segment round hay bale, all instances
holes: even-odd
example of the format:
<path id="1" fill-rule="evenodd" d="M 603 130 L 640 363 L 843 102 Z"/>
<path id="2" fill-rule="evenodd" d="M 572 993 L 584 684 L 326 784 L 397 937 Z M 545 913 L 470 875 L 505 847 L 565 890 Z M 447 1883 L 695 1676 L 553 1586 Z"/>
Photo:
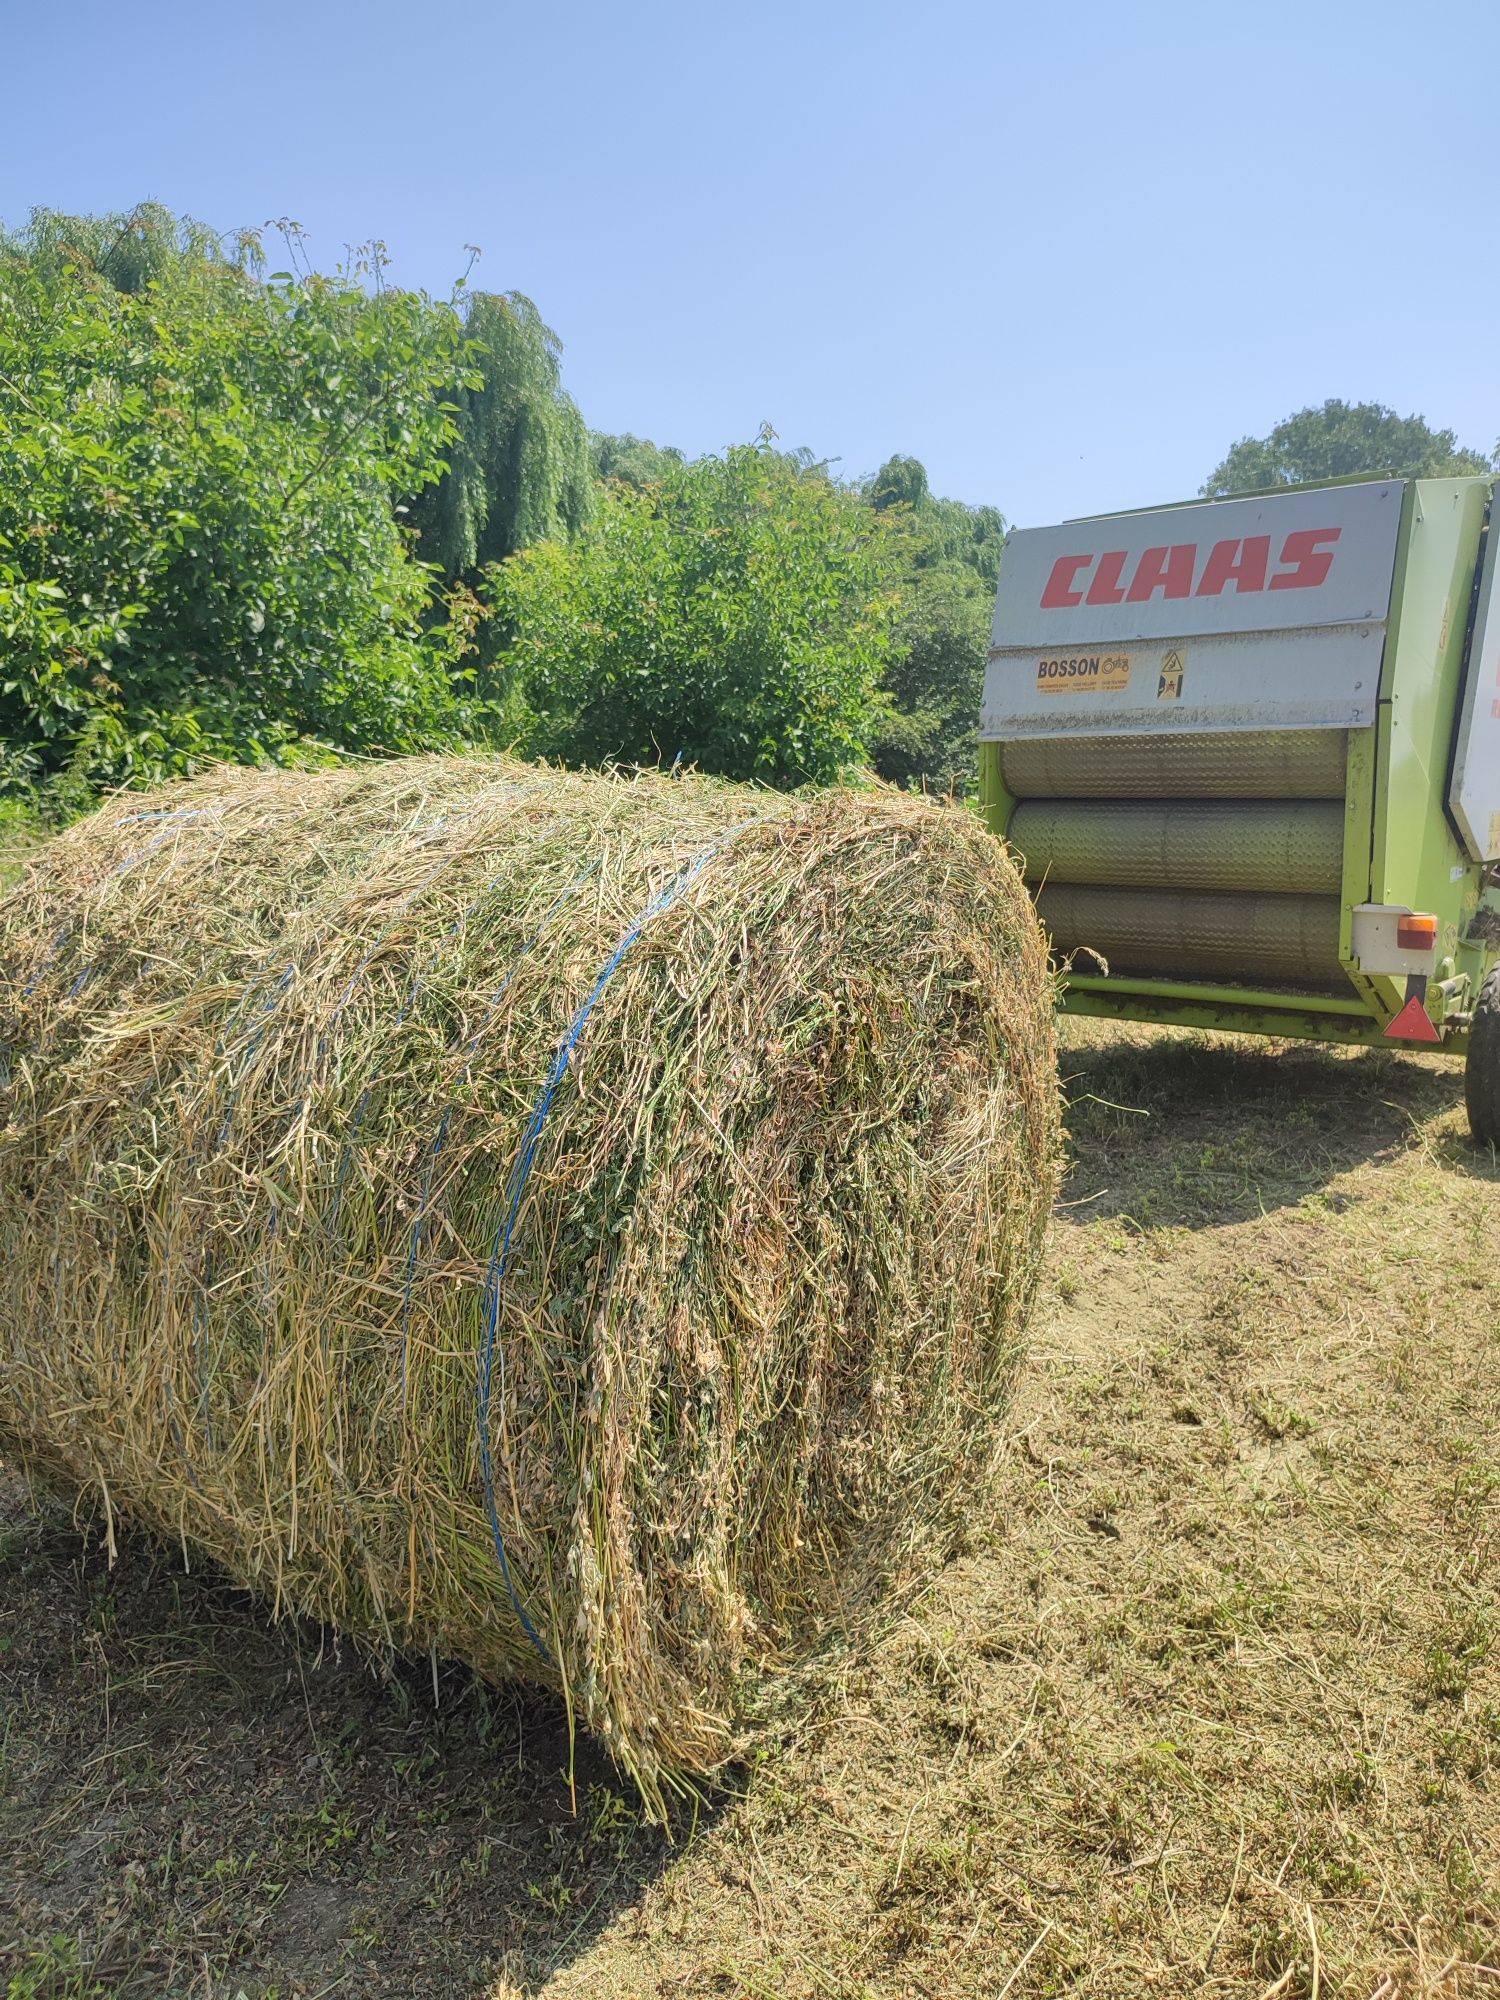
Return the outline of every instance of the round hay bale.
<path id="1" fill-rule="evenodd" d="M 702 781 L 567 774 L 487 757 L 299 773 L 226 771 L 108 806 L 44 847 L 0 919 L 0 1425 L 25 1462 L 210 1553 L 238 1582 L 363 1638 L 558 1687 L 660 1808 L 664 1783 L 718 1766 L 741 1745 L 753 1679 L 853 1622 L 971 1507 L 992 1454 L 1037 1277 L 1058 1149 L 1051 981 L 1032 906 L 1009 860 L 969 814 L 882 791 L 793 799 Z"/>

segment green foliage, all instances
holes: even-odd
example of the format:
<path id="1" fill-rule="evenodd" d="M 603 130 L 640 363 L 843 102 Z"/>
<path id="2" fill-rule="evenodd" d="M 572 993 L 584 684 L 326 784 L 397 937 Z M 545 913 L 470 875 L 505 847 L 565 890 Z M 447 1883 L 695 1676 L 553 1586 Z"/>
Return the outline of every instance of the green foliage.
<path id="1" fill-rule="evenodd" d="M 901 605 L 893 629 L 895 649 L 883 683 L 890 704 L 871 743 L 876 772 L 892 782 L 941 790 L 967 789 L 975 779 L 978 712 L 1005 524 L 998 510 L 932 496 L 923 463 L 911 457 L 892 457 L 864 488 L 874 509 L 897 529 L 901 551 Z"/>
<path id="2" fill-rule="evenodd" d="M 571 535 L 591 516 L 593 501 L 589 440 L 581 415 L 560 386 L 559 343 L 532 302 L 520 294 L 479 293 L 469 296 L 464 311 L 467 345 L 464 380 L 449 386 L 456 430 L 444 476 L 410 501 L 410 516 L 421 537 L 421 553 L 451 581 L 473 579 L 479 569 L 537 540 Z"/>
<path id="3" fill-rule="evenodd" d="M 91 216 L 71 215 L 45 208 L 33 209 L 25 233 L 10 240 L 0 234 L 0 247 L 23 256 L 54 281 L 70 266 L 86 268 L 117 290 L 136 295 L 188 268 L 210 266 L 247 273 L 259 270 L 262 261 L 259 236 L 249 230 L 234 236 L 228 250 L 216 230 L 189 217 L 177 217 L 159 203 L 145 202 L 128 212 Z"/>
<path id="4" fill-rule="evenodd" d="M 55 817 L 84 807 L 99 784 L 152 779 L 212 759 L 304 761 L 490 736 L 577 761 L 674 759 L 781 784 L 829 778 L 871 756 L 887 778 L 943 787 L 969 778 L 986 626 L 1005 525 L 996 511 L 935 498 L 920 460 L 897 456 L 861 489 L 844 486 L 812 452 L 759 443 L 701 462 L 632 435 L 590 437 L 560 382 L 558 341 L 520 294 L 465 295 L 457 308 L 387 288 L 379 243 L 331 278 L 310 270 L 296 224 L 279 224 L 295 271 L 264 277 L 258 233 L 223 241 L 208 227 L 146 203 L 128 213 L 89 217 L 38 209 L 19 235 L 0 234 L 0 793 Z"/>
<path id="5" fill-rule="evenodd" d="M 0 895 L 10 888 L 19 877 L 26 854 L 41 836 L 43 827 L 28 798 L 16 795 L 7 796 L 0 791 Z"/>
<path id="6" fill-rule="evenodd" d="M 879 774 L 891 782 L 941 791 L 966 791 L 976 782 L 977 725 L 994 599 L 993 587 L 970 567 L 946 561 L 933 568 L 915 570 L 903 583 L 900 609 L 893 627 L 895 654 L 883 682 L 891 703 L 871 742 L 872 763 Z"/>
<path id="7" fill-rule="evenodd" d="M 931 499 L 926 467 L 914 457 L 896 455 L 886 461 L 869 485 L 869 496 L 874 507 L 881 511 L 893 506 L 920 507 Z"/>
<path id="8" fill-rule="evenodd" d="M 1487 473 L 1492 465 L 1481 453 L 1459 446 L 1452 430 L 1433 431 L 1420 416 L 1399 417 L 1392 408 L 1373 403 L 1351 404 L 1332 398 L 1320 406 L 1303 409 L 1284 419 L 1266 438 L 1241 438 L 1200 489 L 1209 498 L 1295 483 L 1339 478 L 1366 473 L 1390 473 L 1405 477 L 1455 476 Z"/>
<path id="9" fill-rule="evenodd" d="M 435 478 L 450 429 L 438 393 L 460 368 L 461 330 L 456 313 L 410 294 L 368 292 L 334 277 L 250 279 L 237 262 L 210 256 L 190 231 L 170 242 L 152 214 L 137 235 L 112 217 L 84 226 L 47 213 L 0 248 L 0 740 L 9 746 L 0 783 L 71 776 L 86 783 L 158 777 L 215 755 L 254 760 L 307 753 L 297 745 L 402 750 L 444 739 L 459 723 L 447 636 L 423 637 L 431 586 L 392 510 L 393 496 Z"/>
<path id="10" fill-rule="evenodd" d="M 911 531 L 910 567 L 914 573 L 954 562 L 972 571 L 994 590 L 1007 527 L 1001 514 L 994 506 L 975 506 L 931 494 L 925 466 L 913 457 L 891 457 L 862 489 L 878 512 L 905 510 Z"/>
<path id="11" fill-rule="evenodd" d="M 593 467 L 596 478 L 618 480 L 639 490 L 658 483 L 677 472 L 685 463 L 684 453 L 674 447 L 659 447 L 649 440 L 638 438 L 629 433 L 617 435 L 596 433 L 590 438 Z"/>
<path id="12" fill-rule="evenodd" d="M 582 763 L 686 761 L 715 772 L 782 785 L 831 780 L 864 758 L 867 737 L 882 708 L 878 685 L 891 653 L 896 540 L 862 499 L 774 450 L 764 435 L 760 442 L 688 464 L 668 465 L 644 493 L 617 482 L 606 488 L 595 521 L 573 543 L 546 542 L 520 553 L 491 573 L 492 607 L 508 640 L 496 666 L 500 712 L 513 715 L 529 750 Z"/>

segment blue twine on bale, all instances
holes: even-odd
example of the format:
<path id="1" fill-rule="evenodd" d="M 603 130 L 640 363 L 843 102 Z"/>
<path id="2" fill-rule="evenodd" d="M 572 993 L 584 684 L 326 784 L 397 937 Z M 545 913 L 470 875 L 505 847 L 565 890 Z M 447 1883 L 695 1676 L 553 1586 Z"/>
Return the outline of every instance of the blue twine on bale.
<path id="1" fill-rule="evenodd" d="M 524 1191 L 555 1094 L 589 1019 L 615 971 L 651 921 L 669 907 L 741 828 L 735 828 L 699 852 L 657 895 L 623 935 L 569 1025 L 529 1118 L 507 1181 L 504 1218 L 496 1236 L 487 1273 L 484 1298 L 484 1336 L 480 1350 L 477 1389 L 477 1423 L 486 1506 L 495 1549 L 513 1608 L 525 1632 L 542 1658 L 552 1665 L 552 1657 L 523 1605 L 513 1577 L 498 1513 L 489 1417 L 496 1362 L 500 1298 Z M 504 1394 L 504 1350 L 499 1355 L 500 1391 Z"/>
<path id="2" fill-rule="evenodd" d="M 403 1411 L 407 1398 L 412 1297 L 423 1225 L 430 1200 L 437 1162 L 444 1148 L 456 1106 L 450 1103 L 444 1110 L 424 1168 L 423 1182 L 411 1230 L 403 1290 L 401 1325 L 401 1374 Z M 601 864 L 597 857 L 582 868 L 548 908 L 529 938 L 525 940 L 485 1009 L 465 1051 L 465 1060 L 454 1085 L 460 1088 L 469 1077 L 480 1039 L 524 960 L 535 947 L 553 916 L 582 886 Z"/>

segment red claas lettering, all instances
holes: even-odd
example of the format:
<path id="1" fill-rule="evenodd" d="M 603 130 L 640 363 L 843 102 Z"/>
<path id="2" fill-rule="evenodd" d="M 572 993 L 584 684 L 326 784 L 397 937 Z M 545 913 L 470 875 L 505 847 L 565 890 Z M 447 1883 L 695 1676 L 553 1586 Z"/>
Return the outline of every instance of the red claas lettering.
<path id="1" fill-rule="evenodd" d="M 1336 528 L 1298 531 L 1288 535 L 1282 547 L 1280 561 L 1294 565 L 1290 571 L 1280 570 L 1270 580 L 1270 589 L 1313 588 L 1320 586 L 1329 574 L 1333 559 L 1332 549 L 1321 549 L 1319 544 L 1336 542 L 1341 531 Z"/>
<path id="2" fill-rule="evenodd" d="M 1218 596 L 1232 582 L 1237 593 L 1258 592 L 1265 589 L 1269 565 L 1270 537 L 1258 536 L 1241 540 L 1229 539 L 1213 544 L 1197 588 L 1197 596 Z"/>
<path id="3" fill-rule="evenodd" d="M 1291 532 L 1283 539 L 1274 573 L 1270 570 L 1271 539 L 1266 535 L 1216 541 L 1200 563 L 1200 545 L 1186 544 L 1148 548 L 1138 556 L 1127 583 L 1126 570 L 1132 559 L 1129 551 L 1110 550 L 1097 554 L 1069 554 L 1056 558 L 1040 600 L 1041 608 L 1056 609 L 1149 603 L 1158 593 L 1166 600 L 1219 596 L 1231 587 L 1237 595 L 1271 590 L 1319 588 L 1329 577 L 1341 528 L 1335 527 Z"/>
<path id="4" fill-rule="evenodd" d="M 1092 565 L 1093 557 L 1087 554 L 1059 557 L 1054 564 L 1041 600 L 1042 607 L 1051 609 L 1078 606 L 1083 600 L 1083 591 L 1070 588 L 1079 570 Z"/>
<path id="5" fill-rule="evenodd" d="M 1125 592 L 1121 584 L 1121 576 L 1127 557 L 1125 552 L 1109 552 L 1100 558 L 1086 598 L 1089 605 L 1113 605 L 1124 601 Z"/>
<path id="6" fill-rule="evenodd" d="M 1147 549 L 1141 556 L 1127 594 L 1130 603 L 1147 603 L 1158 589 L 1168 600 L 1191 597 L 1197 552 L 1195 544 Z"/>

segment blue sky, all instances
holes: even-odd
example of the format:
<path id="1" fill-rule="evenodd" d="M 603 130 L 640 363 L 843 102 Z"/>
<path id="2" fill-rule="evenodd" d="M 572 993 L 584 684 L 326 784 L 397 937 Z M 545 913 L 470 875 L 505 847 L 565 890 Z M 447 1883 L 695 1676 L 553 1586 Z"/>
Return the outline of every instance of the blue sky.
<path id="1" fill-rule="evenodd" d="M 752 435 L 761 423 L 862 475 L 895 450 L 922 457 L 937 490 L 996 503 L 1018 524 L 1190 495 L 1233 440 L 1329 394 L 1390 402 L 1488 450 L 1500 431 L 1493 113 L 1500 9 L 1424 10 L 1386 0 L 1307 0 L 1295 7 L 1076 0 L 1064 7 L 831 0 L 551 5 L 307 0 L 81 0 L 51 8 L 0 0 L 0 217 L 18 223 L 32 204 L 107 210 L 150 196 L 226 229 L 288 214 L 305 225 L 318 262 L 371 234 L 387 240 L 396 280 L 445 292 L 473 242 L 484 251 L 473 282 L 530 293 L 565 342 L 565 379 L 591 424 L 707 452 Z"/>

